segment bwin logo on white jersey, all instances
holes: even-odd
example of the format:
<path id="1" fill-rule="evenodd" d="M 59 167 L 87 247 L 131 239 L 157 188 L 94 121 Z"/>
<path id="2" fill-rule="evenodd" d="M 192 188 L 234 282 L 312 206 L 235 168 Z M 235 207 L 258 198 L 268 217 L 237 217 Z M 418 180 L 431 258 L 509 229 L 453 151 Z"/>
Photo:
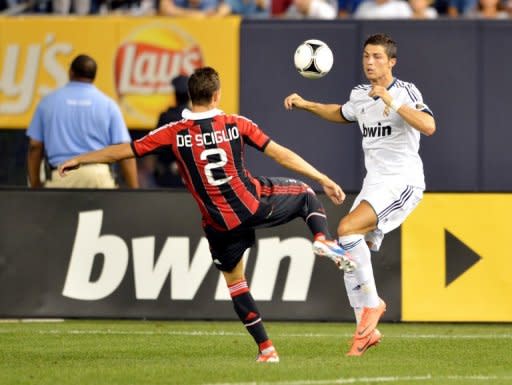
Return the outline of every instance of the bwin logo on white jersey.
<path id="1" fill-rule="evenodd" d="M 389 126 L 382 126 L 381 123 L 378 123 L 378 126 L 368 127 L 364 124 L 363 125 L 363 137 L 380 137 L 387 136 L 391 135 L 392 131 L 392 127 L 388 125 Z"/>

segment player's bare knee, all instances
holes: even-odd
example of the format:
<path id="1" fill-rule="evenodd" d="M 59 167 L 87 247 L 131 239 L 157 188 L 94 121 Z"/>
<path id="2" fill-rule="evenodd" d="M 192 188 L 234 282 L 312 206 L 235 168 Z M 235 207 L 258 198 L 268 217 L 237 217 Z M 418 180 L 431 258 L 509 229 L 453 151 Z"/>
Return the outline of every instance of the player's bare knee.
<path id="1" fill-rule="evenodd" d="M 339 222 L 337 230 L 337 234 L 340 236 L 349 235 L 353 230 L 353 226 L 351 225 L 351 221 L 346 217 Z"/>

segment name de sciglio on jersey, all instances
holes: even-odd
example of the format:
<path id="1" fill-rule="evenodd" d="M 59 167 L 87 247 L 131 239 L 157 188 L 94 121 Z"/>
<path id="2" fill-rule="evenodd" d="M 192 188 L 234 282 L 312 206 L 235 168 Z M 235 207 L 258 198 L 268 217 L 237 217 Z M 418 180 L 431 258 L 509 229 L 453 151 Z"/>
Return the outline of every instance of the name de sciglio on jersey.
<path id="1" fill-rule="evenodd" d="M 232 127 L 227 127 L 225 131 L 215 131 L 192 135 L 190 134 L 179 134 L 176 136 L 177 146 L 180 147 L 204 146 L 209 145 L 216 144 L 229 141 L 240 138 L 238 127 L 234 126 Z"/>

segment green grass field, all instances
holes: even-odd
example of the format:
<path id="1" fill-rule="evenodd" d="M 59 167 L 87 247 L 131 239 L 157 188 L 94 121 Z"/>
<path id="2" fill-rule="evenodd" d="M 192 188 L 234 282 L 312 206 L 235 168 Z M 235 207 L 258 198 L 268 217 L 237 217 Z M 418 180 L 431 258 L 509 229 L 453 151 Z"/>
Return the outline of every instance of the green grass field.
<path id="1" fill-rule="evenodd" d="M 252 340 L 238 322 L 94 321 L 66 321 L 59 323 L 0 323 L 0 384 L 74 385 L 89 384 L 99 385 L 132 384 L 200 384 L 251 385 L 262 384 L 285 385 L 358 384 L 512 384 L 512 324 L 382 324 L 379 328 L 384 335 L 383 342 L 360 357 L 345 357 L 353 327 L 349 324 L 321 323 L 288 323 L 266 322 L 267 329 L 280 354 L 281 362 L 277 364 L 259 364 L 254 361 L 256 350 Z"/>

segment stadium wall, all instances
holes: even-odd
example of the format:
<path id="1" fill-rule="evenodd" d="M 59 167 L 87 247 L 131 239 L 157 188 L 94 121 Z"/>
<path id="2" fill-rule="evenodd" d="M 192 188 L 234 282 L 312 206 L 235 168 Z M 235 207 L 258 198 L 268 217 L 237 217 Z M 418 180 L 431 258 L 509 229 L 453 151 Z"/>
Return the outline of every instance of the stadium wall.
<path id="1" fill-rule="evenodd" d="M 77 191 L 0 189 L 0 294 L 0 317 L 67 317 L 178 319 L 234 319 L 231 302 L 222 277 L 212 264 L 207 241 L 202 234 L 198 210 L 190 195 L 184 192 L 156 191 Z M 479 321 L 512 322 L 512 283 L 508 277 L 512 264 L 506 250 L 488 239 L 507 239 L 507 222 L 512 212 L 512 194 L 426 194 L 425 199 L 402 228 L 388 234 L 380 252 L 373 255 L 375 275 L 380 294 L 388 303 L 385 321 Z M 353 315 L 346 298 L 342 274 L 329 260 L 315 257 L 312 252 L 309 232 L 301 220 L 295 220 L 286 226 L 258 231 L 256 244 L 247 255 L 247 278 L 253 294 L 268 320 L 300 320 L 351 321 Z M 334 232 L 337 220 L 348 211 L 354 198 L 352 194 L 340 208 L 322 196 Z"/>
<path id="2" fill-rule="evenodd" d="M 0 234 L 4 234 L 0 246 L 0 317 L 91 317 L 189 319 L 233 319 L 232 304 L 223 279 L 212 263 L 207 242 L 201 230 L 200 213 L 190 194 L 183 192 L 156 191 L 65 191 L 53 190 L 31 191 L 11 189 L 0 191 Z M 292 320 L 349 320 L 351 316 L 345 296 L 342 275 L 327 259 L 316 259 L 312 252 L 310 234 L 302 221 L 297 220 L 284 227 L 260 230 L 256 246 L 249 254 L 246 272 L 253 293 L 267 319 Z M 376 260 L 377 277 L 386 293 L 390 308 L 386 315 L 387 320 L 400 320 L 400 283 L 399 232 L 395 232 L 385 244 L 389 258 Z M 349 209 L 353 196 L 342 209 L 336 208 L 322 197 L 332 218 L 337 218 Z"/>

